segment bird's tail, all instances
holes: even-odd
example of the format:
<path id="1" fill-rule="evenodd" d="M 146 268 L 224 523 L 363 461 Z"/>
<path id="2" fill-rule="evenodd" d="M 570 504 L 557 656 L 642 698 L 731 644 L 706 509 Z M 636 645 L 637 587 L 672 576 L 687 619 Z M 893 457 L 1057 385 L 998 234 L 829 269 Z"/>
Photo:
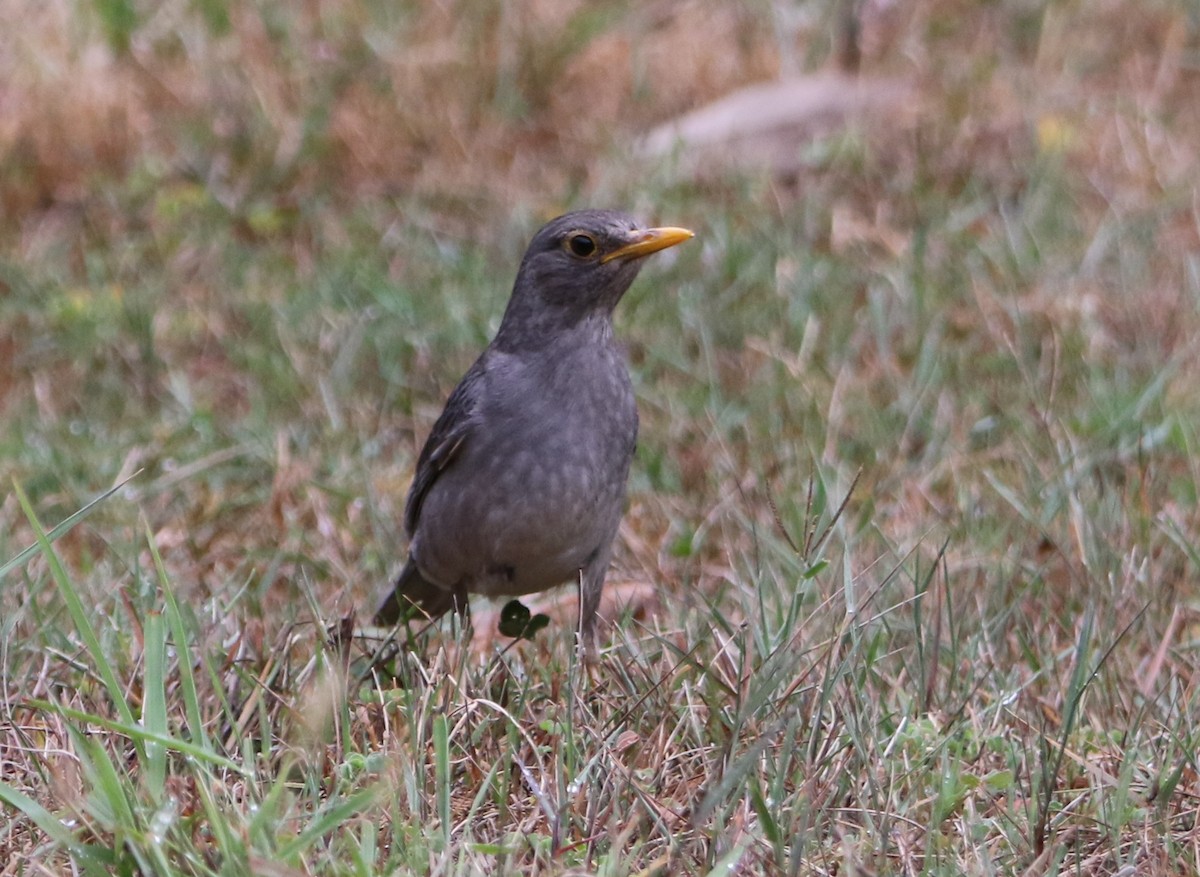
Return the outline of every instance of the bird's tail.
<path id="1" fill-rule="evenodd" d="M 424 578 L 411 557 L 399 575 L 393 587 L 379 606 L 375 615 L 375 623 L 380 626 L 392 626 L 404 621 L 423 618 L 435 619 L 456 606 L 452 592 L 428 581 Z"/>

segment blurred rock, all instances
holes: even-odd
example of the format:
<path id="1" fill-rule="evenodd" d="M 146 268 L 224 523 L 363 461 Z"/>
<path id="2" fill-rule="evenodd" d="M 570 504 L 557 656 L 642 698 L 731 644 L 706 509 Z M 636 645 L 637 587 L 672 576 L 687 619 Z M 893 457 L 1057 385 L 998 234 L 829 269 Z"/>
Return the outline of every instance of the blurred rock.
<path id="1" fill-rule="evenodd" d="M 675 156 L 683 173 L 699 177 L 711 176 L 729 169 L 766 170 L 779 175 L 793 175 L 806 166 L 806 149 L 814 142 L 852 130 L 884 132 L 915 116 L 918 105 L 917 88 L 902 79 L 863 77 L 837 73 L 821 73 L 747 87 L 654 128 L 637 146 L 642 155 L 658 157 Z"/>

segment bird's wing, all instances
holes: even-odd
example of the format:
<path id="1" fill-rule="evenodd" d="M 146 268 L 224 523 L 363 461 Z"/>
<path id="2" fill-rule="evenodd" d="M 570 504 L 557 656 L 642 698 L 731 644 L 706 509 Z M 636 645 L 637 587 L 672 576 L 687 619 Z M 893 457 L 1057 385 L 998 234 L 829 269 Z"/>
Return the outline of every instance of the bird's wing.
<path id="1" fill-rule="evenodd" d="M 424 499 L 439 476 L 454 460 L 474 429 L 478 401 L 487 367 L 485 352 L 465 375 L 451 394 L 423 447 L 418 459 L 414 479 L 407 498 L 404 516 L 405 531 L 410 538 L 415 533 Z"/>

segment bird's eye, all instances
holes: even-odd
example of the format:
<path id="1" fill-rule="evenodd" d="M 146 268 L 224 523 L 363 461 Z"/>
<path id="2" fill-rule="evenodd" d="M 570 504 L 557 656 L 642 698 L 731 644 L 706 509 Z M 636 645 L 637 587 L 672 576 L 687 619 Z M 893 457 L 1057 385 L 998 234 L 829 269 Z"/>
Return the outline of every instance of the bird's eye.
<path id="1" fill-rule="evenodd" d="M 594 254 L 597 248 L 595 240 L 589 235 L 582 233 L 577 233 L 570 236 L 566 242 L 568 248 L 573 255 L 582 258 L 586 258 Z"/>

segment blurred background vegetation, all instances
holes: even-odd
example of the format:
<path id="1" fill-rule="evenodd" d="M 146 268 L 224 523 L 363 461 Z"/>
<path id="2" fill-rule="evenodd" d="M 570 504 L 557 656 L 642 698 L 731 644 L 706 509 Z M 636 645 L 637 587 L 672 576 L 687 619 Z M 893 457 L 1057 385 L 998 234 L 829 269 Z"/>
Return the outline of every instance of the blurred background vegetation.
<path id="1" fill-rule="evenodd" d="M 1049 479 L 1081 458 L 1067 440 L 1035 425 L 1047 410 L 1098 448 L 1087 464 L 1109 474 L 1163 443 L 1180 451 L 1162 488 L 1179 514 L 1194 514 L 1188 425 L 1167 415 L 1195 409 L 1196 202 L 1196 11 L 1172 0 L 1139 3 L 925 2 L 381 3 L 61 2 L 0 6 L 0 243 L 0 475 L 23 482 L 52 519 L 134 470 L 141 512 L 204 566 L 286 547 L 343 584 L 384 576 L 396 553 L 395 509 L 405 489 L 412 452 L 445 392 L 495 326 L 522 243 L 541 221 L 569 207 L 608 203 L 699 230 L 700 240 L 669 280 L 659 268 L 621 312 L 647 410 L 639 488 L 681 497 L 688 511 L 656 509 L 648 538 L 682 546 L 732 479 L 762 482 L 816 458 L 849 472 L 865 467 L 860 517 L 902 542 L 941 524 L 962 531 L 965 512 L 998 496 L 976 473 L 981 462 Z M 685 173 L 638 150 L 639 137 L 654 125 L 753 83 L 829 70 L 905 86 L 903 106 L 825 131 L 795 131 L 786 170 L 713 161 Z M 14 551 L 23 525 L 12 498 L 0 508 Z M 1062 510 L 1055 503 L 1032 524 L 1053 542 L 1069 533 L 1043 533 Z"/>

